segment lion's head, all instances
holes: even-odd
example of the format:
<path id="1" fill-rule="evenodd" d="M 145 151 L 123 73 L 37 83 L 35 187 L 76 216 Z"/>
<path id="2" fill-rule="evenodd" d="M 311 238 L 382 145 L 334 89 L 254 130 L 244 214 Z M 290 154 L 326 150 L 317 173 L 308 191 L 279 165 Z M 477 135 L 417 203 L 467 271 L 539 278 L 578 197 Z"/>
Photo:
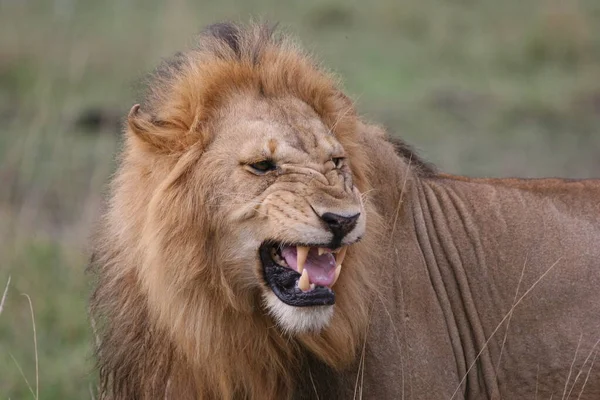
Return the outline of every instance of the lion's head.
<path id="1" fill-rule="evenodd" d="M 200 186 L 208 189 L 203 200 L 210 210 L 210 217 L 222 226 L 219 243 L 221 258 L 229 262 L 221 264 L 230 282 L 245 282 L 259 290 L 267 309 L 283 330 L 296 333 L 320 330 L 328 324 L 333 313 L 335 301 L 334 285 L 343 269 L 343 261 L 348 248 L 361 239 L 365 232 L 367 218 L 359 189 L 355 186 L 347 152 L 331 130 L 312 107 L 295 97 L 271 98 L 259 95 L 248 100 L 248 96 L 233 98 L 228 106 L 234 111 L 221 120 L 215 128 L 215 136 L 196 166 L 201 173 L 194 176 Z"/>
<path id="2" fill-rule="evenodd" d="M 214 26 L 201 37 L 197 47 L 164 64 L 152 76 L 145 102 L 130 111 L 121 166 L 113 184 L 113 196 L 98 242 L 96 269 L 100 281 L 93 301 L 94 313 L 106 322 L 98 355 L 106 386 L 133 387 L 135 379 L 150 379 L 151 364 L 163 366 L 153 382 L 164 381 L 174 388 L 178 381 L 193 381 L 196 388 L 220 397 L 242 392 L 260 397 L 267 393 L 280 393 L 291 385 L 292 360 L 301 358 L 305 348 L 330 365 L 339 366 L 352 360 L 367 323 L 372 277 L 369 266 L 376 260 L 379 217 L 367 198 L 369 165 L 361 146 L 360 124 L 351 101 L 337 88 L 335 81 L 285 38 L 275 38 L 269 29 L 255 26 L 245 29 L 227 24 Z M 143 342 L 146 353 L 133 347 Z M 180 359 L 187 367 L 176 366 Z M 127 374 L 128 383 L 119 381 Z"/>

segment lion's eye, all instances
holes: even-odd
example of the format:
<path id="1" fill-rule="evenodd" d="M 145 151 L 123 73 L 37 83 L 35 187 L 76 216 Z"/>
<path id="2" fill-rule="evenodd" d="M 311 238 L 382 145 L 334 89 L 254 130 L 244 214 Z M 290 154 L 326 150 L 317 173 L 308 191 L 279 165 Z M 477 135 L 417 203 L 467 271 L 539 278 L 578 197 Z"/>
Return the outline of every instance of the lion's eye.
<path id="1" fill-rule="evenodd" d="M 268 160 L 264 160 L 247 165 L 254 171 L 252 172 L 254 172 L 258 174 L 263 174 L 276 169 L 276 164 L 271 160 L 266 159 Z"/>
<path id="2" fill-rule="evenodd" d="M 343 157 L 335 157 L 331 159 L 334 164 L 336 169 L 340 169 L 342 166 L 344 162 L 345 158 Z"/>

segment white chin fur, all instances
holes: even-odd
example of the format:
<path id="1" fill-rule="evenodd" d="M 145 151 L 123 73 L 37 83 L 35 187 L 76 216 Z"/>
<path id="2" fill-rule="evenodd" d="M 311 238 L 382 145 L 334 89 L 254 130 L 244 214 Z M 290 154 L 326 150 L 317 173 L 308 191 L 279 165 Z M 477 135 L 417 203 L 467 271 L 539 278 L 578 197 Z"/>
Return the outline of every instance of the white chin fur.
<path id="1" fill-rule="evenodd" d="M 326 306 L 298 307 L 291 306 L 284 303 L 272 292 L 268 291 L 263 296 L 265 303 L 270 314 L 275 320 L 281 329 L 290 334 L 297 334 L 313 332 L 318 332 L 327 326 L 334 312 L 334 305 Z"/>

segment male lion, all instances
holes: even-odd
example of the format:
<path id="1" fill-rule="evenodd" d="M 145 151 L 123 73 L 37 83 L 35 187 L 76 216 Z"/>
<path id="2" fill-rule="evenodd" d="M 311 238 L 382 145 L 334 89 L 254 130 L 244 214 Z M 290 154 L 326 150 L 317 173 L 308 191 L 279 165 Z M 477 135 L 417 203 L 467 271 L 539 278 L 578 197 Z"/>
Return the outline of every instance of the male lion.
<path id="1" fill-rule="evenodd" d="M 130 111 L 120 168 L 112 184 L 111 202 L 96 241 L 92 269 L 98 281 L 91 303 L 92 317 L 97 327 L 100 397 L 107 399 L 535 399 L 600 399 L 600 367 L 594 368 L 600 337 L 600 181 L 491 179 L 470 179 L 437 173 L 403 144 L 392 144 L 381 129 L 365 123 L 331 77 L 285 38 L 275 37 L 267 27 L 221 24 L 210 27 L 200 38 L 197 47 L 164 64 L 153 74 L 145 100 Z"/>

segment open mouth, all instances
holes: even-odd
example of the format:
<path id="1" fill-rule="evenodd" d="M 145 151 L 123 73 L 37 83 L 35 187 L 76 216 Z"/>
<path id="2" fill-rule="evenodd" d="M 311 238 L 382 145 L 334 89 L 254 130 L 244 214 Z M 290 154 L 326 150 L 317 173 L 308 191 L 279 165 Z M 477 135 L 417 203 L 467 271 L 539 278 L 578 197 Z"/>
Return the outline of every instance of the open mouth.
<path id="1" fill-rule="evenodd" d="M 332 289 L 338 278 L 342 268 L 342 263 L 346 253 L 347 246 L 336 249 L 331 249 L 314 245 L 309 246 L 305 245 L 289 246 L 271 242 L 264 242 L 259 249 L 265 280 L 275 295 L 283 302 L 289 305 L 299 307 L 322 305 L 333 305 L 335 301 L 335 295 Z"/>

